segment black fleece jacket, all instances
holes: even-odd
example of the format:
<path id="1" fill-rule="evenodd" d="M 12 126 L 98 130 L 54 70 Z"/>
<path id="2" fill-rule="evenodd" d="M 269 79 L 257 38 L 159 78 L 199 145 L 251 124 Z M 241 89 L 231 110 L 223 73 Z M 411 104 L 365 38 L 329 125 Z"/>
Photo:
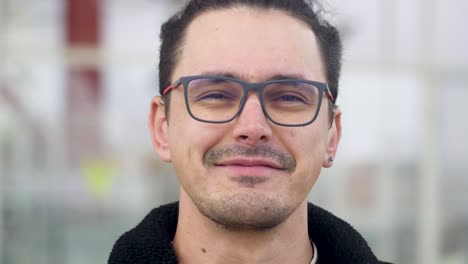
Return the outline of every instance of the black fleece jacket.
<path id="1" fill-rule="evenodd" d="M 167 264 L 178 263 L 171 241 L 172 241 L 175 235 L 178 217 L 178 202 L 155 208 L 133 229 L 127 232 L 120 237 L 115 244 L 109 257 L 108 264 L 157 264 L 155 263 Z M 378 260 L 372 252 L 366 242 L 358 232 L 346 222 L 340 219 L 323 209 L 322 209 L 310 203 L 308 205 L 308 231 L 310 239 L 315 243 L 318 253 L 318 263 L 323 264 L 374 264 L 385 263 Z"/>

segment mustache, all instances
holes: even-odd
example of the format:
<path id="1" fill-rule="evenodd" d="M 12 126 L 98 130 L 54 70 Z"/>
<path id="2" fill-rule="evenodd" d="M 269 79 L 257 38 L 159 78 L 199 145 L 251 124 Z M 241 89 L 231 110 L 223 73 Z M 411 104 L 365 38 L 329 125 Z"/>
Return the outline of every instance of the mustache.
<path id="1" fill-rule="evenodd" d="M 296 166 L 296 162 L 292 155 L 284 151 L 265 145 L 254 147 L 250 147 L 239 145 L 226 145 L 220 148 L 211 149 L 206 152 L 203 158 L 203 164 L 207 167 L 213 166 L 215 164 L 219 163 L 224 160 L 233 157 L 245 156 L 246 157 L 256 157 L 267 158 L 275 161 L 279 163 L 281 167 L 289 173 L 291 173 L 295 170 Z"/>

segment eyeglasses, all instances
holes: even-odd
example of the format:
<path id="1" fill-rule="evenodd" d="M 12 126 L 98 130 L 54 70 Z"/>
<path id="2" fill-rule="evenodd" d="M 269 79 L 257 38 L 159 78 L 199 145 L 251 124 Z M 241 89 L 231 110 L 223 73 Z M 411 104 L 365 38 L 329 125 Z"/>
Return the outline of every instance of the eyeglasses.
<path id="1" fill-rule="evenodd" d="M 268 119 L 273 123 L 280 126 L 295 127 L 310 125 L 317 117 L 319 113 L 323 95 L 324 93 L 333 104 L 333 97 L 327 84 L 313 81 L 288 79 L 275 80 L 258 83 L 249 83 L 233 78 L 218 76 L 201 75 L 195 76 L 182 77 L 164 90 L 162 94 L 164 96 L 181 85 L 183 85 L 185 101 L 187 110 L 191 117 L 199 121 L 209 123 L 226 123 L 232 121 L 241 113 L 246 101 L 249 91 L 257 91 L 263 112 Z"/>

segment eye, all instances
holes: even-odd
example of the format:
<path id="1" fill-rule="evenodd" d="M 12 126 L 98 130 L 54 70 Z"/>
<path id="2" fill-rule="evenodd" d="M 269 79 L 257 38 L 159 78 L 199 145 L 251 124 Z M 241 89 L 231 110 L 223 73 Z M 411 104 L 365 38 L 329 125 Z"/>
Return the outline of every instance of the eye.
<path id="1" fill-rule="evenodd" d="M 242 86 L 238 83 L 226 80 L 213 78 L 204 78 L 195 80 L 189 83 L 188 90 L 188 97 L 192 102 L 196 102 L 208 104 L 208 103 L 212 104 L 229 103 L 240 100 L 242 96 L 243 90 Z"/>
<path id="2" fill-rule="evenodd" d="M 234 96 L 224 91 L 220 91 L 222 90 L 218 91 L 212 91 L 206 92 L 197 96 L 197 101 L 208 100 L 214 100 L 218 101 L 227 100 L 236 100 Z"/>
<path id="3" fill-rule="evenodd" d="M 304 101 L 301 97 L 291 94 L 286 94 L 278 97 L 277 100 L 285 102 L 304 102 Z"/>
<path id="4" fill-rule="evenodd" d="M 306 104 L 307 100 L 301 95 L 297 93 L 291 92 L 287 91 L 289 92 L 277 92 L 268 96 L 268 101 L 279 104 Z"/>

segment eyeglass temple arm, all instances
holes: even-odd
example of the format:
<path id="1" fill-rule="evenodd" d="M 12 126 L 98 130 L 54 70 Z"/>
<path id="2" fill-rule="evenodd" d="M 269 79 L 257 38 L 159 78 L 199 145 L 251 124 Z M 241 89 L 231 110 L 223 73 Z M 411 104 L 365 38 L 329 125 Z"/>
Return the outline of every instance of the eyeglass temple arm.
<path id="1" fill-rule="evenodd" d="M 174 83 L 170 85 L 166 88 L 163 90 L 162 95 L 163 96 L 165 95 L 176 88 L 181 84 L 179 79 L 178 81 L 177 81 Z"/>
<path id="2" fill-rule="evenodd" d="M 166 88 L 163 90 L 162 95 L 163 96 L 164 96 L 169 92 L 174 89 L 176 88 L 171 84 L 172 85 L 170 85 Z"/>
<path id="3" fill-rule="evenodd" d="M 325 94 L 334 105 L 334 99 L 333 94 L 332 94 L 330 89 L 328 85 L 326 85 L 327 87 L 326 91 L 325 89 Z"/>

